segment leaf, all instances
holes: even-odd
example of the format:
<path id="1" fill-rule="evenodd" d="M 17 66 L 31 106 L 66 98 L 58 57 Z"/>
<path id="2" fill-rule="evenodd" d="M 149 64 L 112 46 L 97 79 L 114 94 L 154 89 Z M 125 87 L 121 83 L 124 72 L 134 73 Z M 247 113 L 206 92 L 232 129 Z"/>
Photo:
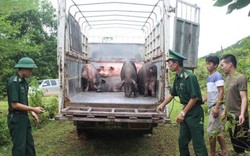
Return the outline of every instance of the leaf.
<path id="1" fill-rule="evenodd" d="M 229 5 L 228 8 L 227 13 L 225 14 L 230 14 L 232 11 L 236 9 L 237 5 L 237 3 L 233 3 Z"/>
<path id="2" fill-rule="evenodd" d="M 240 9 L 247 6 L 249 3 L 250 5 L 250 1 L 248 0 L 240 0 L 236 1 L 236 2 L 229 5 L 228 7 L 227 14 L 230 14 L 232 11 L 236 9 Z"/>
<path id="3" fill-rule="evenodd" d="M 248 131 L 245 131 L 243 127 L 240 127 L 240 129 L 236 135 L 236 138 L 245 137 L 249 136 L 248 135 Z"/>
<path id="4" fill-rule="evenodd" d="M 232 2 L 232 0 L 217 0 L 215 4 L 214 5 L 214 6 L 218 6 L 219 7 L 224 6 Z"/>
<path id="5" fill-rule="evenodd" d="M 249 0 L 239 0 L 235 3 L 237 3 L 237 7 L 235 8 L 240 9 L 247 6 L 250 2 Z"/>
<path id="6" fill-rule="evenodd" d="M 236 118 L 236 116 L 235 115 L 231 113 L 227 113 L 227 122 L 225 124 L 225 129 L 226 131 L 230 131 L 231 130 L 234 135 L 235 132 L 235 127 L 237 123 Z"/>

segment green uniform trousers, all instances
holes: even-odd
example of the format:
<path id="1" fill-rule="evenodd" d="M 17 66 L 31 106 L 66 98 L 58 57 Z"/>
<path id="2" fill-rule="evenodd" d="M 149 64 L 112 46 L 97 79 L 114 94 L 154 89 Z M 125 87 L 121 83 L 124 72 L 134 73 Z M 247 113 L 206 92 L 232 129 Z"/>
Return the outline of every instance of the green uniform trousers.
<path id="1" fill-rule="evenodd" d="M 27 113 L 14 113 L 10 112 L 8 115 L 8 126 L 12 140 L 13 144 L 12 153 L 13 156 L 33 156 L 37 155 L 35 153 L 34 141 L 31 132 L 31 127 L 29 118 Z"/>
<path id="2" fill-rule="evenodd" d="M 201 106 L 200 105 L 196 105 L 187 113 L 185 117 L 184 122 L 180 124 L 179 141 L 179 147 L 180 155 L 183 156 L 190 156 L 188 146 L 191 140 L 192 140 L 194 151 L 196 156 L 206 156 L 208 155 L 204 139 L 204 112 Z"/>

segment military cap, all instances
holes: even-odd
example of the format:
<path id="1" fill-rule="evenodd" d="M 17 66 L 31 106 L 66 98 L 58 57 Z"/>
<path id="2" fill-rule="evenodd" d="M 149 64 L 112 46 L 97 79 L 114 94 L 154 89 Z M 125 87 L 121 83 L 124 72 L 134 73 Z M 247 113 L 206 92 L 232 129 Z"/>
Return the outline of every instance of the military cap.
<path id="1" fill-rule="evenodd" d="M 173 51 L 169 49 L 169 56 L 167 60 L 166 59 L 167 63 L 169 60 L 175 60 L 180 61 L 187 60 L 187 58 L 186 58 L 180 54 L 178 54 L 178 53 Z"/>
<path id="2" fill-rule="evenodd" d="M 20 59 L 18 63 L 18 64 L 15 65 L 15 68 L 37 68 L 37 67 L 34 61 L 32 61 L 34 60 L 28 57 L 24 57 Z"/>

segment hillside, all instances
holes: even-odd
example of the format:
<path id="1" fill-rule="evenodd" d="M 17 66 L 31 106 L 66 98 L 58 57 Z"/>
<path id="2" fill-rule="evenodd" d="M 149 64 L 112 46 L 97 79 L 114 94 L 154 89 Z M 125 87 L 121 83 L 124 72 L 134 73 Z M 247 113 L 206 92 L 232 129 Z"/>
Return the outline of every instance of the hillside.
<path id="1" fill-rule="evenodd" d="M 224 54 L 228 53 L 232 53 L 232 54 L 236 55 L 237 58 L 240 59 L 244 56 L 241 52 L 248 54 L 249 57 L 249 55 L 250 49 L 250 36 L 247 37 L 240 40 L 234 44 L 226 48 L 219 51 L 217 51 L 213 53 L 209 54 L 210 55 L 216 55 L 220 57 Z M 203 59 L 207 57 L 209 55 L 205 56 L 204 56 L 199 59 Z M 248 60 L 249 58 L 248 56 Z"/>
<path id="2" fill-rule="evenodd" d="M 206 85 L 206 78 L 208 75 L 206 68 L 205 58 L 210 55 L 216 55 L 219 57 L 220 57 L 225 54 L 232 54 L 236 56 L 238 64 L 237 65 L 237 71 L 245 75 L 249 83 L 250 77 L 250 36 L 249 36 L 245 38 L 244 38 L 232 45 L 224 49 L 210 54 L 206 56 L 202 57 L 198 59 L 198 66 L 196 70 L 195 69 L 195 73 L 198 78 L 202 90 L 204 90 Z M 220 66 L 219 66 L 218 70 L 222 73 Z M 248 82 L 248 89 L 250 89 L 250 86 Z M 248 97 L 250 97 L 250 93 L 248 91 Z M 223 76 L 226 77 L 226 75 Z"/>

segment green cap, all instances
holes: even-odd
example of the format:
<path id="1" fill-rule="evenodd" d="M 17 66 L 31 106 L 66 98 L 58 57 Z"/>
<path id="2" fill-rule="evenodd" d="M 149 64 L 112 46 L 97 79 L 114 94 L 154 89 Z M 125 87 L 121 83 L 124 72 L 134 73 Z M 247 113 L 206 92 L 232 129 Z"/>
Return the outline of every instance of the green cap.
<path id="1" fill-rule="evenodd" d="M 37 68 L 36 64 L 34 62 L 31 58 L 27 57 L 24 57 L 20 59 L 18 63 L 18 64 L 15 65 L 15 68 Z"/>
<path id="2" fill-rule="evenodd" d="M 167 63 L 169 60 L 175 60 L 180 61 L 187 60 L 187 58 L 186 58 L 180 54 L 178 54 L 178 53 L 173 51 L 169 49 L 169 56 L 167 60 L 166 59 Z"/>

